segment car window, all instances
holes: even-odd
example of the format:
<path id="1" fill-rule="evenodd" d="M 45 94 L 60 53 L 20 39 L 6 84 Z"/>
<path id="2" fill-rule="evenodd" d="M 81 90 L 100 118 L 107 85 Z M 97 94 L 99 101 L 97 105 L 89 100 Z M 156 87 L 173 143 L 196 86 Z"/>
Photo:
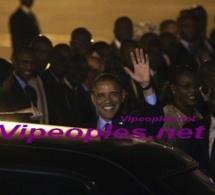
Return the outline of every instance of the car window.
<path id="1" fill-rule="evenodd" d="M 196 170 L 191 170 L 183 172 L 161 179 L 161 183 L 165 186 L 170 186 L 168 187 L 179 194 L 188 195 L 194 194 L 197 195 L 214 195 L 215 193 L 215 186 L 212 180 L 203 173 L 198 169 L 194 169 Z"/>
<path id="2" fill-rule="evenodd" d="M 35 171 L 35 170 L 18 169 L 4 168 L 0 168 L 0 194 L 7 195 L 7 194 L 12 195 L 22 194 L 25 195 L 54 195 L 74 195 L 78 194 L 83 195 L 95 195 L 99 194 L 92 181 L 90 181 L 82 176 L 78 174 L 72 174 L 68 175 L 64 173 L 49 172 L 40 170 Z"/>

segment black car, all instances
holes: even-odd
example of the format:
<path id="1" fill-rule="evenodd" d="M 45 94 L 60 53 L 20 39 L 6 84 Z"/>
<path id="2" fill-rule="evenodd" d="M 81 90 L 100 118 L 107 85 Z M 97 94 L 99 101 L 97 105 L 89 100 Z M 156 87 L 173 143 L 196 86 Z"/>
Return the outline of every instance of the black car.
<path id="1" fill-rule="evenodd" d="M 64 136 L 52 138 L 45 136 L 39 140 L 40 133 L 35 134 L 35 138 L 31 143 L 27 143 L 32 125 L 37 129 L 42 128 L 50 132 L 50 129 L 60 129 L 65 133 L 70 128 L 66 127 L 56 127 L 45 125 L 0 122 L 1 139 L 0 140 L 0 194 L 3 195 L 90 195 L 146 195 L 150 194 L 161 195 L 209 195 L 215 194 L 215 185 L 209 177 L 199 169 L 198 163 L 193 159 L 184 153 L 177 149 L 166 146 L 147 139 L 140 140 L 136 139 L 92 139 L 87 143 L 83 143 L 84 135 L 77 139 L 70 139 Z M 84 134 L 88 131 L 83 130 Z"/>

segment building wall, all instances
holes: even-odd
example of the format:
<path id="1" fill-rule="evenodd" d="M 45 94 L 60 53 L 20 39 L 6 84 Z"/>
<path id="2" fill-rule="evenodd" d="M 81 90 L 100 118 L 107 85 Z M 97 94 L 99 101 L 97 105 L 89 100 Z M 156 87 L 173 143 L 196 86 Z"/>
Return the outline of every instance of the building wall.
<path id="1" fill-rule="evenodd" d="M 94 40 L 97 41 L 103 40 L 109 42 L 113 39 L 113 26 L 115 19 L 121 16 L 128 16 L 132 19 L 134 23 L 149 22 L 157 27 L 161 21 L 168 18 L 171 19 L 176 19 L 180 11 L 180 10 L 190 8 L 193 3 L 204 6 L 208 13 L 208 33 L 211 31 L 214 25 L 215 5 L 215 0 L 198 0 L 194 1 L 190 0 L 80 0 L 76 1 L 72 0 L 34 0 L 33 10 L 37 17 L 41 27 L 43 34 L 47 35 L 53 42 L 54 44 L 62 42 L 68 43 L 70 39 L 70 34 L 73 29 L 79 27 L 87 27 L 93 35 Z M 0 0 L 0 57 L 10 58 L 10 39 L 8 27 L 8 19 L 10 15 L 17 7 L 19 3 L 19 0 Z"/>

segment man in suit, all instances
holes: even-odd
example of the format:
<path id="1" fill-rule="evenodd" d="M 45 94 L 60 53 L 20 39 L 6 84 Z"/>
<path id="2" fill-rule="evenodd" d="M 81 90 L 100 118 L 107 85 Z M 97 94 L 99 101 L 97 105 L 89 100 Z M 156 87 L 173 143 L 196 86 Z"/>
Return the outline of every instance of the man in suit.
<path id="1" fill-rule="evenodd" d="M 125 117 L 120 113 L 120 108 L 123 101 L 125 97 L 125 93 L 120 82 L 119 78 L 114 75 L 106 73 L 99 76 L 94 80 L 92 87 L 92 101 L 96 108 L 98 115 L 98 117 L 95 121 L 88 125 L 88 127 L 97 128 L 104 130 L 107 124 L 113 125 L 113 128 L 118 128 L 125 127 L 129 129 L 136 127 L 139 128 L 145 128 L 148 132 L 145 134 L 156 135 L 157 131 L 162 125 L 162 123 L 156 123 L 152 124 L 148 122 L 142 122 L 136 123 L 131 124 L 121 119 Z M 131 57 L 134 68 L 134 71 L 132 71 L 126 67 L 124 68 L 127 73 L 141 86 L 143 91 L 144 97 L 147 103 L 144 106 L 143 111 L 137 112 L 132 116 L 139 117 L 148 117 L 159 116 L 163 115 L 163 111 L 161 107 L 157 103 L 156 95 L 150 84 L 150 71 L 149 64 L 147 55 L 144 58 L 143 50 L 135 49 L 136 59 L 133 52 L 131 52 Z"/>
<path id="2" fill-rule="evenodd" d="M 183 128 L 188 128 L 193 130 L 194 132 L 196 128 L 202 127 L 202 131 L 200 137 L 201 139 L 194 138 L 183 140 L 182 140 L 180 148 L 186 152 L 196 160 L 200 163 L 200 165 L 204 168 L 215 178 L 215 145 L 214 141 L 215 135 L 215 82 L 213 82 L 213 84 L 211 88 L 210 87 L 210 92 L 208 97 L 208 101 L 210 112 L 210 116 L 206 117 L 202 119 L 191 123 L 187 123 Z"/>
<path id="3" fill-rule="evenodd" d="M 31 107 L 36 107 L 37 97 L 36 91 L 31 87 L 28 85 L 28 81 L 32 78 L 32 68 L 34 60 L 33 53 L 33 49 L 27 46 L 23 46 L 18 49 L 15 54 L 13 60 L 14 72 L 12 76 L 11 81 L 12 83 L 10 88 L 7 93 L 1 94 L 0 100 L 1 106 L 1 111 L 4 112 L 11 112 L 15 110 L 19 110 Z M 27 119 L 26 120 L 22 119 L 26 122 L 32 122 Z"/>
<path id="4" fill-rule="evenodd" d="M 111 49 L 113 53 L 117 56 L 120 56 L 120 51 L 119 51 L 121 47 L 121 43 L 126 40 L 131 40 L 133 37 L 133 23 L 130 18 L 126 17 L 128 16 L 124 16 L 119 18 L 115 21 L 114 28 L 114 32 L 115 38 L 113 42 L 111 44 Z"/>
<path id="5" fill-rule="evenodd" d="M 23 45 L 29 45 L 31 40 L 37 35 L 41 34 L 40 33 L 39 25 L 38 24 L 36 18 L 33 13 L 32 13 L 30 8 L 31 8 L 33 4 L 33 0 L 20 0 L 21 5 L 20 6 L 11 16 L 9 20 L 9 24 L 12 42 L 12 45 L 14 50 Z"/>
<path id="6" fill-rule="evenodd" d="M 69 63 L 67 59 L 64 57 L 62 53 L 55 49 L 53 49 L 50 53 L 50 68 L 45 71 L 44 72 L 44 73 L 40 75 L 45 92 L 48 111 L 49 120 L 49 124 L 56 125 L 68 125 L 63 121 L 68 117 L 70 117 L 66 114 L 68 110 L 68 108 L 67 101 L 65 96 L 65 92 L 64 88 L 63 79 L 65 75 L 68 70 Z"/>
<path id="7" fill-rule="evenodd" d="M 201 61 L 197 53 L 197 47 L 196 43 L 198 38 L 197 35 L 197 30 L 195 25 L 195 21 L 192 15 L 188 14 L 183 14 L 178 17 L 179 30 L 180 36 L 181 38 L 179 42 L 178 49 L 177 54 L 178 52 L 177 59 L 177 63 L 181 65 L 187 65 L 191 66 L 197 73 L 197 71 L 201 63 Z"/>
<path id="8" fill-rule="evenodd" d="M 207 60 L 202 63 L 198 72 L 198 80 L 200 87 L 201 96 L 199 102 L 199 103 L 196 108 L 202 115 L 204 117 L 208 116 L 210 113 L 208 105 L 208 96 L 211 84 L 215 78 L 215 60 Z"/>

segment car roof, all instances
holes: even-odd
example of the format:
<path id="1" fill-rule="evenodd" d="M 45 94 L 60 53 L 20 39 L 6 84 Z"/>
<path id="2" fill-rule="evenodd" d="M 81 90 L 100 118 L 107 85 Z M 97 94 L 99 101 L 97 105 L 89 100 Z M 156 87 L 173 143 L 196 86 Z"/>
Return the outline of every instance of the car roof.
<path id="1" fill-rule="evenodd" d="M 0 145 L 6 152 L 7 148 L 12 152 L 17 152 L 21 149 L 27 153 L 34 150 L 52 153 L 59 154 L 67 156 L 68 161 L 73 159 L 72 155 L 76 154 L 76 155 L 88 157 L 101 160 L 122 168 L 142 181 L 148 181 L 155 177 L 163 177 L 183 172 L 198 166 L 198 163 L 193 159 L 181 151 L 173 147 L 161 144 L 149 139 L 134 139 L 130 138 L 124 139 L 92 139 L 87 143 L 83 143 L 84 136 L 78 139 L 71 139 L 64 137 L 57 139 L 52 139 L 47 136 L 41 139 L 35 139 L 30 143 L 26 143 L 26 136 L 28 136 L 31 128 L 44 128 L 47 132 L 55 128 L 61 129 L 65 132 L 72 127 L 57 126 L 21 123 L 3 122 L 1 123 L 8 134 L 15 125 L 20 125 L 20 130 L 22 130 L 24 125 L 26 132 L 25 139 L 20 139 L 18 136 L 20 131 L 16 131 L 16 135 L 8 139 L 1 138 L 1 143 Z M 86 133 L 86 128 L 81 130 Z M 34 159 L 37 155 L 31 155 Z M 15 158 L 21 158 L 21 155 Z M 11 150 L 8 148 L 14 148 Z"/>

